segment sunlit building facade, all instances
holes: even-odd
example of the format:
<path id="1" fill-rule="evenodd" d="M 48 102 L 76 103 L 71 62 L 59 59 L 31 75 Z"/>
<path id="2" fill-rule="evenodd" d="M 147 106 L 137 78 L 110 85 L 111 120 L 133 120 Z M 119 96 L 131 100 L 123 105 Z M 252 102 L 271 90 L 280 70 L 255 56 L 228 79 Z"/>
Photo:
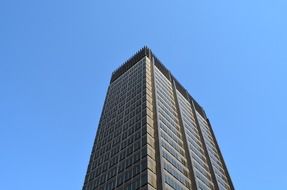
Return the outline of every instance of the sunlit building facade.
<path id="1" fill-rule="evenodd" d="M 83 190 L 135 190 L 139 189 L 148 190 L 234 190 L 234 188 L 209 121 L 203 109 L 155 56 L 150 49 L 145 47 L 113 72 L 104 105 L 101 116 L 86 175 Z"/>

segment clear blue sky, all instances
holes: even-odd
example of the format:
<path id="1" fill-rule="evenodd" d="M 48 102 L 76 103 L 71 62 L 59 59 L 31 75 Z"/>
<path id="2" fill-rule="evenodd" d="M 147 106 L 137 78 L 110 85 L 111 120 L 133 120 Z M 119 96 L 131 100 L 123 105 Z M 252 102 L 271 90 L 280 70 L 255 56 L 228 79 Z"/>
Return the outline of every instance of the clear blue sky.
<path id="1" fill-rule="evenodd" d="M 107 87 L 112 71 L 144 45 L 148 45 L 205 109 L 211 121 L 235 186 L 237 190 L 280 190 L 287 189 L 287 139 L 287 118 L 286 114 L 287 100 L 287 0 L 249 0 L 231 1 L 225 0 L 211 1 L 179 0 L 137 1 L 133 0 L 115 1 L 107 0 L 103 1 L 89 0 L 80 1 L 68 0 L 51 0 L 47 1 L 31 0 L 1 0 L 0 5 L 0 189 L 7 190 L 79 190 L 82 186 Z"/>

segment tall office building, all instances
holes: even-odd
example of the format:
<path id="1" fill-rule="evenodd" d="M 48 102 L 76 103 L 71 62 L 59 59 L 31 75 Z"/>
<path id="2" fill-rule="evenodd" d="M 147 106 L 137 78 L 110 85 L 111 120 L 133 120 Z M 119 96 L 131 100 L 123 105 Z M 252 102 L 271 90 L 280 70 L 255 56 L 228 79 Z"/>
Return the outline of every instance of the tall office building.
<path id="1" fill-rule="evenodd" d="M 135 190 L 139 189 L 144 190 L 226 190 L 233 190 L 234 188 L 209 121 L 203 109 L 154 55 L 151 50 L 145 47 L 138 52 L 125 63 L 113 72 L 104 105 L 101 116 L 86 175 L 83 190 Z"/>

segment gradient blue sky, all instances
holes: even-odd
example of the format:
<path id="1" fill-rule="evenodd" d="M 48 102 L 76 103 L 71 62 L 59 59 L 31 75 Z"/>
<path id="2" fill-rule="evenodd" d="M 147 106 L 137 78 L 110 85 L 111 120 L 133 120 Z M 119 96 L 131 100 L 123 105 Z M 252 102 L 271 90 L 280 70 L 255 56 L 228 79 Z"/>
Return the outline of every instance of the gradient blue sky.
<path id="1" fill-rule="evenodd" d="M 37 0 L 1 0 L 0 5 L 0 189 L 7 190 L 79 190 L 82 186 L 106 91 L 112 71 L 144 45 L 148 45 L 205 109 L 210 119 L 235 186 L 237 190 L 280 190 L 287 189 L 287 142 L 286 138 L 287 130 L 286 112 L 287 102 L 287 0 L 242 0 L 238 1 L 218 0 L 185 1 L 151 0 L 142 1 L 128 0 L 124 1 L 60 0 L 41 1 Z"/>

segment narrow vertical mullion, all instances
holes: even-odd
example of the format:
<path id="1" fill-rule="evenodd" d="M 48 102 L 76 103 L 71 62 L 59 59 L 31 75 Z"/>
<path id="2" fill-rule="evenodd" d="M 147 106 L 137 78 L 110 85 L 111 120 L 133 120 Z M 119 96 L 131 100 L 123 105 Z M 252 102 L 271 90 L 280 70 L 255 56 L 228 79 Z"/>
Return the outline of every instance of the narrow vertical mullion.
<path id="1" fill-rule="evenodd" d="M 155 144 L 156 160 L 156 164 L 157 182 L 157 188 L 161 190 L 163 188 L 162 172 L 161 161 L 160 144 L 159 140 L 160 141 L 158 125 L 157 109 L 156 102 L 156 91 L 154 68 L 154 60 L 152 56 L 150 58 L 149 56 L 151 63 L 151 77 L 152 89 L 153 107 L 153 115 L 155 135 Z"/>

